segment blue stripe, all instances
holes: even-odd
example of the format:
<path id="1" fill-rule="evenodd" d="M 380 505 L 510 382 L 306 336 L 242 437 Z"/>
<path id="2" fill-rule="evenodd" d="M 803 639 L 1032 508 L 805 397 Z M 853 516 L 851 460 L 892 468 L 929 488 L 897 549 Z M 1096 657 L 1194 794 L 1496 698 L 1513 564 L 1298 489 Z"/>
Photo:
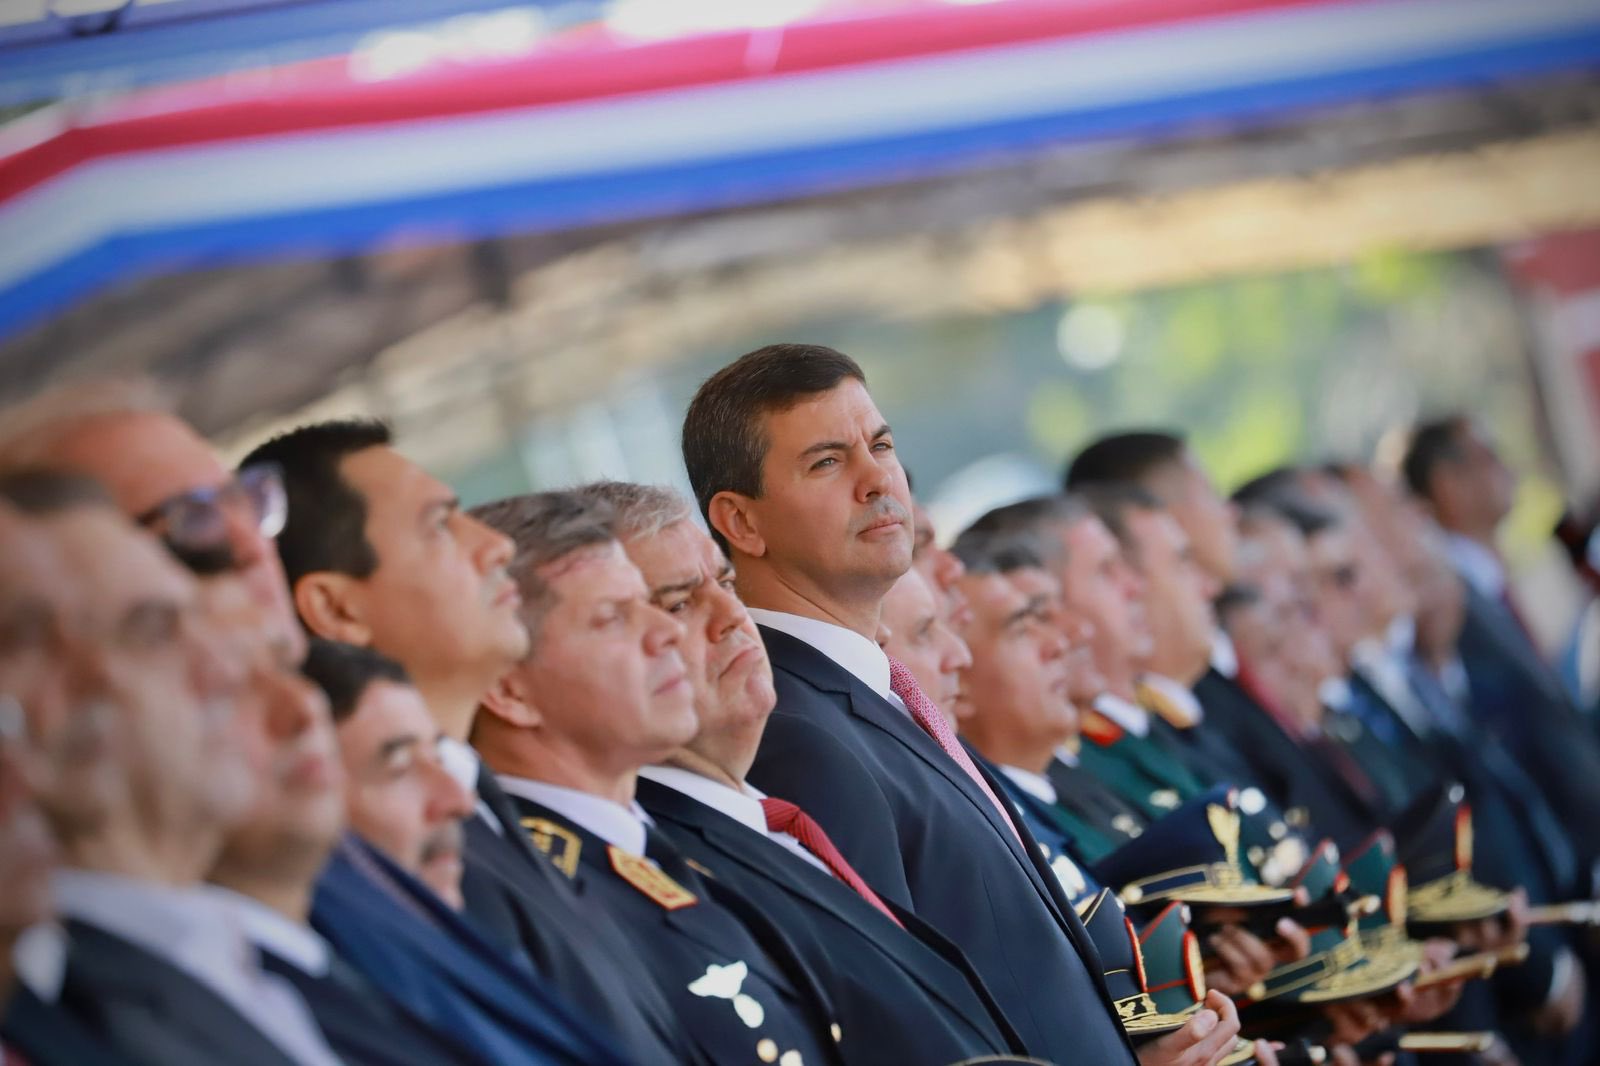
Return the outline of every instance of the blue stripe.
<path id="1" fill-rule="evenodd" d="M 1430 89 L 1466 87 L 1498 79 L 1600 65 L 1600 25 L 1583 32 L 1387 66 L 1290 79 L 1153 101 L 856 143 L 845 143 L 596 176 L 525 183 L 480 190 L 119 235 L 84 250 L 0 292 L 0 337 L 12 334 L 110 283 L 157 271 L 199 270 L 267 258 L 326 256 L 364 251 L 379 241 L 427 244 L 561 229 L 760 203 L 927 176 L 1015 156 L 1064 141 L 1134 134 L 1149 137 L 1178 134 L 1191 122 L 1225 119 L 1239 126 L 1313 107 Z"/>

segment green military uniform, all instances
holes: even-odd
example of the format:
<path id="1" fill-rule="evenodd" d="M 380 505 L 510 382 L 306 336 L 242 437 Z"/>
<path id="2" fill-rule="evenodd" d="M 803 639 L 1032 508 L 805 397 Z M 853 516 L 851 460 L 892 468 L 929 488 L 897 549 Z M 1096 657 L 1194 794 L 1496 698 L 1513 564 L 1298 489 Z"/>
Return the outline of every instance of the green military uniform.
<path id="1" fill-rule="evenodd" d="M 1142 737 L 1130 733 L 1097 711 L 1087 711 L 1080 732 L 1083 741 L 1079 756 L 1084 769 L 1098 778 L 1115 794 L 1138 809 L 1149 819 L 1158 819 L 1205 790 L 1205 784 L 1187 767 L 1179 756 L 1160 742 L 1153 731 Z"/>

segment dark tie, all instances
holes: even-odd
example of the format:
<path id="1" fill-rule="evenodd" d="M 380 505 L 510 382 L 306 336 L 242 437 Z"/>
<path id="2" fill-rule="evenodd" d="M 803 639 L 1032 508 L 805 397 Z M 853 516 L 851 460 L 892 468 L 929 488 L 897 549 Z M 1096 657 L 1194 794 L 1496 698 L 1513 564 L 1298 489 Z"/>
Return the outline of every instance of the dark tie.
<path id="1" fill-rule="evenodd" d="M 958 740 L 948 721 L 923 691 L 910 671 L 902 662 L 890 657 L 891 690 L 903 701 L 915 722 L 950 756 L 994 806 L 1004 824 L 1009 827 L 1020 844 L 1021 837 L 1007 808 L 994 793 Z"/>
<path id="2" fill-rule="evenodd" d="M 792 837 L 827 867 L 836 877 L 898 925 L 902 924 L 882 900 L 850 865 L 819 824 L 796 805 L 781 799 L 769 797 L 761 801 L 769 831 L 784 833 Z"/>

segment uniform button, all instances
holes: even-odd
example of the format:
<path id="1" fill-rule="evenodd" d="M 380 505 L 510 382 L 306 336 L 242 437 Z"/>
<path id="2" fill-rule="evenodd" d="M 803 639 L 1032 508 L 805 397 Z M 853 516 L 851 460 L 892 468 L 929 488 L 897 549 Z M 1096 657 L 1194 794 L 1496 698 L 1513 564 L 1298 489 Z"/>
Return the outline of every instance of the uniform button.
<path id="1" fill-rule="evenodd" d="M 842 1040 L 842 1029 L 838 1023 L 833 1023 L 830 1028 L 831 1034 L 836 1043 L 841 1042 Z"/>
<path id="2" fill-rule="evenodd" d="M 780 1055 L 776 1043 L 769 1038 L 764 1038 L 756 1046 L 756 1054 L 763 1063 L 775 1063 Z"/>

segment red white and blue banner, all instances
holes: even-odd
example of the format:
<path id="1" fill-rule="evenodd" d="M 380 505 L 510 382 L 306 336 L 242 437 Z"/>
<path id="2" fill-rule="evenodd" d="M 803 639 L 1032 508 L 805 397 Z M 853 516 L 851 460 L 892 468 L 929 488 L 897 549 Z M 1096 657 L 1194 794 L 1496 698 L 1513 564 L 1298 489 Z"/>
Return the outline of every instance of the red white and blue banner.
<path id="1" fill-rule="evenodd" d="M 19 330 L 109 283 L 131 276 L 283 256 L 339 255 L 415 242 L 442 242 L 713 209 L 903 180 L 1013 157 L 1075 139 L 1164 135 L 1198 124 L 1222 129 L 1301 109 L 1428 90 L 1482 85 L 1567 69 L 1600 67 L 1600 3 L 1582 0 L 999 0 L 981 4 L 932 3 L 760 28 L 641 42 L 598 28 L 520 57 L 495 62 L 433 66 L 407 76 L 373 79 L 353 62 L 323 60 L 278 77 L 223 79 L 140 92 L 97 106 L 65 105 L 28 116 L 0 132 L 0 336 Z"/>

